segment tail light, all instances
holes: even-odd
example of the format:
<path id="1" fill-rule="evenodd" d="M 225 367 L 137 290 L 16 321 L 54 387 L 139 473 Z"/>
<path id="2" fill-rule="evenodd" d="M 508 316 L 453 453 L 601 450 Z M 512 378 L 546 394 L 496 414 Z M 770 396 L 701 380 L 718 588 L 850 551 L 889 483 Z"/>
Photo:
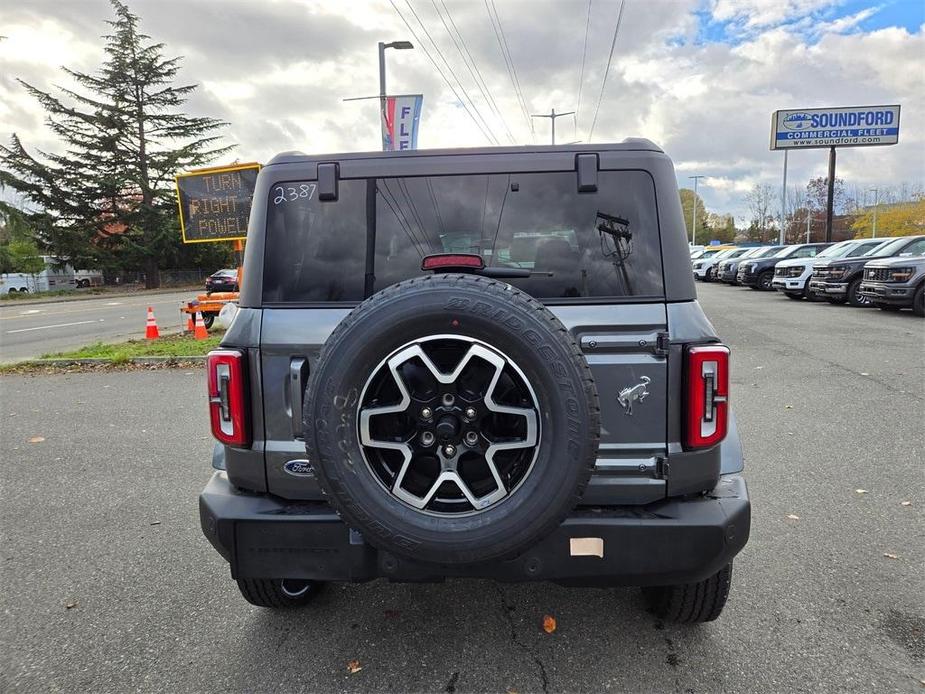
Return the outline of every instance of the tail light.
<path id="1" fill-rule="evenodd" d="M 685 397 L 686 414 L 685 421 L 684 444 L 689 449 L 710 447 L 721 441 L 727 433 L 728 411 L 728 383 L 729 349 L 722 345 L 704 345 L 689 347 L 686 352 Z"/>
<path id="2" fill-rule="evenodd" d="M 250 445 L 246 393 L 246 377 L 243 353 L 236 350 L 221 349 L 211 351 L 207 356 L 208 392 L 212 433 L 217 440 L 225 444 L 243 447 Z"/>

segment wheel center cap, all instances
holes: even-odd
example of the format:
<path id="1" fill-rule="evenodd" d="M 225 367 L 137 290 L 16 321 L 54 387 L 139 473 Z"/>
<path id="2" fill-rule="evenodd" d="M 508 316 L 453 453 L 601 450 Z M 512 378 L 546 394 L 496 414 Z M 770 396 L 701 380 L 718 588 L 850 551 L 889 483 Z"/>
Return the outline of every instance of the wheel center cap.
<path id="1" fill-rule="evenodd" d="M 436 434 L 439 440 L 446 441 L 455 440 L 459 433 L 460 427 L 459 421 L 455 416 L 448 414 L 444 414 L 438 421 L 435 428 Z"/>

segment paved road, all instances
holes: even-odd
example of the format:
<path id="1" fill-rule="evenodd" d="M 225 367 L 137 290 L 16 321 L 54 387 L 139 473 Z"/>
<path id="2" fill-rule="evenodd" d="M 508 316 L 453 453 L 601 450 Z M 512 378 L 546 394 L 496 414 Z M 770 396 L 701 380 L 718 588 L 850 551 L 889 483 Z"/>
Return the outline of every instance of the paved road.
<path id="1" fill-rule="evenodd" d="M 150 295 L 105 297 L 31 305 L 28 300 L 4 302 L 0 309 L 0 363 L 38 357 L 45 353 L 80 347 L 100 340 L 111 341 L 144 336 L 147 305 L 153 308 L 160 329 L 177 331 L 180 327 L 179 303 L 196 297 L 196 291 L 186 291 Z"/>
<path id="2" fill-rule="evenodd" d="M 199 533 L 195 497 L 209 475 L 209 441 L 201 374 L 183 370 L 0 378 L 0 438 L 3 442 L 0 484 L 0 611 L 0 691 L 216 691 L 639 692 L 792 691 L 921 692 L 925 669 L 925 536 L 923 322 L 910 316 L 794 302 L 775 296 L 707 284 L 700 293 L 710 317 L 734 349 L 733 397 L 745 443 L 755 518 L 751 541 L 737 561 L 731 600 L 721 620 L 695 629 L 661 624 L 641 609 L 637 591 L 455 581 L 440 585 L 334 585 L 311 610 L 280 614 L 251 607 L 239 597 L 223 563 Z M 546 636 L 539 626 L 545 613 L 556 615 L 559 631 Z M 346 663 L 357 658 L 364 669 L 350 676 Z"/>

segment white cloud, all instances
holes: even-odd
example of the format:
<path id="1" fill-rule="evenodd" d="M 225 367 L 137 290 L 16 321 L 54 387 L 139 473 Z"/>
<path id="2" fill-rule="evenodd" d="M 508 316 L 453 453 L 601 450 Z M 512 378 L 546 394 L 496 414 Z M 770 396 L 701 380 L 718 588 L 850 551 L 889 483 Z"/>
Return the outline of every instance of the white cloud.
<path id="1" fill-rule="evenodd" d="M 862 188 L 904 181 L 925 182 L 925 80 L 922 68 L 925 34 L 894 27 L 865 33 L 858 27 L 879 9 L 873 6 L 839 18 L 832 0 L 716 0 L 707 5 L 714 23 L 728 22 L 729 42 L 699 42 L 703 0 L 656 2 L 628 1 L 593 140 L 620 140 L 628 136 L 648 137 L 664 147 L 676 163 L 680 183 L 687 186 L 689 174 L 704 174 L 700 190 L 710 210 L 744 215 L 743 193 L 757 182 L 780 186 L 781 153 L 768 151 L 770 113 L 780 108 L 887 103 L 903 104 L 901 144 L 894 147 L 841 149 L 838 175 Z M 314 152 L 377 149 L 379 134 L 376 101 L 343 102 L 343 98 L 376 94 L 378 85 L 376 41 L 414 40 L 416 50 L 387 52 L 389 91 L 425 94 L 420 143 L 423 148 L 484 145 L 486 140 L 424 55 L 425 46 L 439 59 L 402 0 L 395 0 L 420 36 L 413 37 L 386 0 L 281 0 L 257 5 L 247 0 L 164 2 L 157 0 L 131 0 L 145 31 L 166 44 L 167 55 L 185 55 L 179 80 L 201 84 L 188 104 L 190 112 L 228 120 L 227 136 L 241 159 L 266 161 L 277 152 L 295 149 Z M 12 77 L 22 77 L 44 89 L 72 85 L 57 68 L 62 64 L 89 71 L 98 62 L 110 9 L 106 0 L 34 0 L 27 5 L 0 8 L 0 69 L 0 139 L 17 131 L 30 148 L 57 149 L 39 108 Z M 530 113 L 575 109 L 585 20 L 586 2 L 496 2 Z M 530 143 L 532 124 L 537 142 L 548 141 L 548 121 L 531 124 L 522 114 L 482 2 L 445 1 L 517 143 Z M 587 140 L 619 4 L 595 0 L 577 129 L 568 118 L 557 122 L 559 141 Z M 501 122 L 491 114 L 430 2 L 411 0 L 414 7 L 499 138 L 505 142 Z M 790 155 L 791 183 L 825 174 L 825 150 L 811 150 Z"/>

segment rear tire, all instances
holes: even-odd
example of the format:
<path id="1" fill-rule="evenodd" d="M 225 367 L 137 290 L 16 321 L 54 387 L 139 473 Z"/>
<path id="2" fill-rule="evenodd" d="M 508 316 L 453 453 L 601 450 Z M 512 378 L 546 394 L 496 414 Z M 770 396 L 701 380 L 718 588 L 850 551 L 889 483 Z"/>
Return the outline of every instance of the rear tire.
<path id="1" fill-rule="evenodd" d="M 202 314 L 203 324 L 207 330 L 212 328 L 215 318 L 215 314 L 211 313 Z"/>
<path id="2" fill-rule="evenodd" d="M 700 582 L 670 586 L 646 587 L 643 592 L 651 610 L 658 618 L 677 623 L 688 624 L 712 621 L 719 617 L 727 601 L 732 575 L 732 563 L 730 562 L 717 573 Z"/>
<path id="3" fill-rule="evenodd" d="M 324 586 L 323 582 L 308 580 L 282 579 L 238 579 L 237 583 L 242 596 L 254 606 L 278 609 L 287 609 L 301 607 L 315 599 Z"/>

